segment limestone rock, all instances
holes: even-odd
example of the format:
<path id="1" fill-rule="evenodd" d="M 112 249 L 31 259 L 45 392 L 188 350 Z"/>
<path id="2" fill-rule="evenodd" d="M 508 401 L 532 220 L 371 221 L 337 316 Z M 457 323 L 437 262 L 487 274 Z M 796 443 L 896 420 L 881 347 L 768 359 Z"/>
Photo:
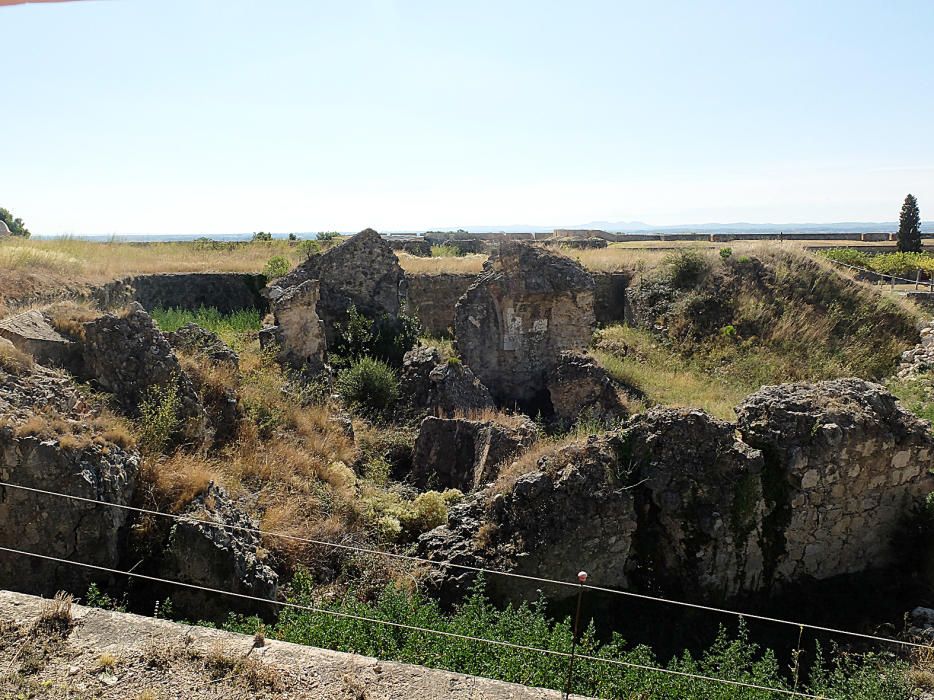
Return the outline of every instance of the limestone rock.
<path id="1" fill-rule="evenodd" d="M 285 288 L 272 295 L 271 306 L 275 321 L 275 326 L 262 329 L 260 336 L 261 345 L 266 348 L 274 345 L 278 347 L 278 359 L 282 364 L 304 371 L 314 372 L 323 368 L 326 358 L 326 340 L 323 324 L 318 315 L 319 293 L 319 282 L 315 280 L 306 280 L 294 286 Z"/>
<path id="2" fill-rule="evenodd" d="M 434 348 L 419 347 L 409 351 L 404 357 L 400 380 L 400 393 L 417 413 L 426 411 L 431 415 L 453 418 L 456 413 L 470 413 L 494 408 L 494 403 L 489 391 L 466 365 L 458 361 L 443 361 L 439 351 Z"/>
<path id="3" fill-rule="evenodd" d="M 575 261 L 539 247 L 512 242 L 502 243 L 484 266 L 484 270 L 459 301 L 455 310 L 455 334 L 460 355 L 501 404 L 515 404 L 534 410 L 548 405 L 546 378 L 558 363 L 561 353 L 570 350 L 584 350 L 589 344 L 594 325 L 594 283 L 592 277 Z"/>
<path id="4" fill-rule="evenodd" d="M 392 249 L 373 229 L 366 229 L 341 244 L 307 260 L 290 273 L 277 281 L 277 285 L 283 289 L 295 286 L 307 280 L 317 280 L 320 287 L 320 298 L 317 304 L 317 314 L 324 322 L 328 346 L 333 346 L 336 339 L 336 325 L 345 321 L 348 309 L 352 306 L 368 317 L 375 319 L 385 314 L 394 319 L 398 317 L 404 295 L 404 274 Z"/>
<path id="5" fill-rule="evenodd" d="M 904 516 L 933 489 L 931 469 L 934 450 L 928 424 L 903 409 L 892 394 L 879 385 L 857 379 L 842 379 L 811 384 L 803 383 L 766 387 L 748 397 L 737 409 L 737 425 L 745 442 L 763 451 L 770 487 L 766 497 L 776 528 L 767 535 L 767 575 L 779 580 L 822 579 L 834 575 L 861 571 L 869 565 L 881 568 L 892 562 L 892 538 Z"/>
<path id="6" fill-rule="evenodd" d="M 74 369 L 79 358 L 76 344 L 58 333 L 39 310 L 31 310 L 0 320 L 0 337 L 6 338 L 18 349 L 32 356 L 38 363 L 48 366 Z"/>
<path id="7" fill-rule="evenodd" d="M 519 420 L 513 427 L 492 421 L 427 417 L 421 424 L 416 442 L 410 479 L 419 487 L 436 489 L 455 488 L 464 491 L 472 490 L 496 478 L 500 466 L 531 446 L 537 436 L 534 424 L 527 420 Z"/>
<path id="8" fill-rule="evenodd" d="M 894 536 L 907 513 L 924 503 L 933 486 L 934 442 L 927 423 L 904 411 L 884 388 L 859 379 L 764 387 L 739 405 L 737 424 L 722 422 L 694 409 L 654 409 L 631 419 L 622 430 L 572 444 L 542 458 L 535 470 L 518 478 L 504 493 L 480 493 L 474 506 L 454 511 L 448 525 L 424 535 L 419 545 L 425 555 L 441 560 L 452 554 L 479 566 L 499 567 L 525 574 L 572 580 L 577 568 L 585 568 L 600 585 L 716 602 L 811 580 L 821 580 L 897 564 Z M 468 577 L 450 572 L 435 575 L 433 583 L 446 593 L 462 591 Z M 530 592 L 502 589 L 501 597 L 516 597 Z"/>
<path id="9" fill-rule="evenodd" d="M 226 364 L 236 369 L 239 365 L 239 357 L 218 335 L 194 323 L 187 323 L 176 331 L 165 334 L 167 340 L 174 349 L 191 354 L 201 355 L 218 364 Z"/>
<path id="10" fill-rule="evenodd" d="M 112 393 L 123 411 L 130 416 L 138 416 L 141 403 L 151 398 L 153 389 L 163 390 L 174 383 L 179 397 L 179 417 L 182 423 L 180 437 L 186 441 L 201 443 L 208 434 L 206 414 L 191 379 L 182 369 L 168 342 L 150 317 L 139 304 L 134 302 L 125 312 L 118 315 L 108 314 L 84 324 L 85 338 L 82 349 L 85 372 L 104 390 Z"/>
<path id="11" fill-rule="evenodd" d="M 222 488 L 211 484 L 205 493 L 196 498 L 188 508 L 187 514 L 197 519 L 215 522 L 217 527 L 192 520 L 179 520 L 173 526 L 159 564 L 160 577 L 272 600 L 277 597 L 278 575 L 259 558 L 260 540 L 256 534 L 228 527 L 255 529 L 259 526 L 237 507 Z M 253 611 L 256 607 L 248 601 L 239 602 L 233 598 L 173 586 L 169 592 L 176 610 L 199 619 L 225 620 L 231 609 Z"/>
<path id="12" fill-rule="evenodd" d="M 572 425 L 580 418 L 592 419 L 606 423 L 627 416 L 627 410 L 606 371 L 590 356 L 580 353 L 562 353 L 560 360 L 549 375 L 547 385 L 556 420 L 567 428 Z"/>
<path id="13" fill-rule="evenodd" d="M 92 413 L 67 376 L 36 367 L 35 371 L 19 377 L 0 371 L 0 479 L 9 483 L 58 492 L 104 502 L 125 505 L 131 504 L 140 460 L 136 451 L 107 442 L 94 426 Z M 7 488 L 0 487 L 0 545 L 112 568 L 120 567 L 122 543 L 129 515 L 127 510 Z M 92 570 L 0 552 L 0 587 L 50 595 L 62 589 L 83 593 L 91 581 L 105 582 L 109 576 Z M 67 424 L 78 435 L 33 434 L 33 430 L 23 430 L 24 423 L 39 412 L 55 416 L 60 425 Z"/>

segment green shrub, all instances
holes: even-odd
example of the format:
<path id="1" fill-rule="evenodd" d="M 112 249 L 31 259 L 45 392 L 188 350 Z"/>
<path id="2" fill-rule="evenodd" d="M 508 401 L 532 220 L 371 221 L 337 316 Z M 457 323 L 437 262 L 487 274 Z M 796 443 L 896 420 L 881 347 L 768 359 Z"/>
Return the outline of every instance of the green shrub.
<path id="1" fill-rule="evenodd" d="M 281 277 L 288 273 L 291 267 L 289 260 L 283 256 L 272 256 L 267 262 L 264 268 L 264 275 L 270 279 Z"/>
<path id="2" fill-rule="evenodd" d="M 726 260 L 732 256 L 732 249 L 729 247 L 724 247 L 719 250 L 719 254 L 721 259 Z"/>
<path id="3" fill-rule="evenodd" d="M 461 257 L 465 254 L 458 247 L 448 244 L 437 244 L 431 246 L 431 257 Z"/>
<path id="4" fill-rule="evenodd" d="M 301 241 L 298 245 L 298 249 L 300 253 L 305 260 L 309 259 L 319 254 L 323 251 L 323 245 L 317 240 L 307 239 Z"/>
<path id="5" fill-rule="evenodd" d="M 272 234 L 267 232 L 259 231 L 261 232 L 254 232 L 251 240 L 254 242 L 267 242 L 272 241 Z"/>
<path id="6" fill-rule="evenodd" d="M 684 250 L 666 256 L 665 261 L 671 284 L 678 288 L 684 288 L 696 285 L 706 276 L 710 269 L 710 264 L 706 257 L 698 251 L 690 250 Z"/>
<path id="7" fill-rule="evenodd" d="M 141 403 L 138 424 L 140 450 L 145 454 L 160 454 L 166 449 L 181 423 L 179 413 L 181 402 L 178 392 L 177 382 L 173 380 L 161 387 L 155 385 L 149 389 L 147 397 Z"/>
<path id="8" fill-rule="evenodd" d="M 349 408 L 360 415 L 373 419 L 384 417 L 395 404 L 399 395 L 399 384 L 394 370 L 383 361 L 369 357 L 363 357 L 353 362 L 347 369 L 339 372 L 336 383 L 337 390 Z"/>
<path id="9" fill-rule="evenodd" d="M 329 231 L 325 232 L 319 232 L 316 237 L 316 240 L 324 242 L 330 242 L 334 241 L 339 238 L 341 234 L 335 231 Z"/>
<path id="10" fill-rule="evenodd" d="M 418 319 L 405 313 L 400 314 L 399 318 L 393 318 L 385 314 L 374 320 L 357 310 L 355 306 L 351 306 L 348 312 L 346 321 L 337 325 L 337 340 L 331 353 L 332 363 L 339 367 L 349 365 L 352 361 L 365 357 L 371 357 L 383 360 L 394 366 L 400 366 L 405 353 L 417 344 L 421 331 L 421 327 Z"/>
<path id="11" fill-rule="evenodd" d="M 870 261 L 872 256 L 862 251 L 851 248 L 837 248 L 833 249 L 820 251 L 820 255 L 830 260 L 858 267 L 862 267 L 866 268 L 870 267 Z"/>
<path id="12" fill-rule="evenodd" d="M 363 600 L 351 591 L 342 598 L 320 601 L 310 575 L 300 570 L 291 583 L 290 602 L 363 618 L 354 619 L 293 608 L 284 609 L 277 623 L 265 631 L 270 638 L 480 676 L 537 687 L 565 689 L 568 665 L 566 657 L 498 646 L 378 624 L 367 620 L 390 622 L 452 634 L 523 645 L 565 654 L 571 650 L 574 629 L 569 617 L 557 621 L 549 617 L 545 599 L 498 608 L 484 594 L 484 581 L 479 578 L 466 598 L 450 612 L 444 611 L 438 602 L 419 592 L 412 594 L 395 585 L 386 586 L 375 600 Z M 592 623 L 583 628 L 576 650 L 583 656 L 638 665 L 648 669 L 579 658 L 574 668 L 572 692 L 595 697 L 649 700 L 774 700 L 790 696 L 793 685 L 773 651 L 761 648 L 752 641 L 742 620 L 731 635 L 723 626 L 711 645 L 696 655 L 686 650 L 665 663 L 646 645 L 631 646 L 617 632 L 607 639 L 599 639 Z M 886 655 L 835 652 L 829 659 L 819 647 L 809 681 L 802 679 L 794 689 L 829 698 L 859 698 L 863 700 L 908 700 L 912 695 L 906 679 L 906 664 Z M 652 667 L 775 688 L 786 693 L 772 693 L 653 671 Z M 233 616 L 224 627 L 231 631 L 254 634 L 263 623 L 260 619 Z"/>

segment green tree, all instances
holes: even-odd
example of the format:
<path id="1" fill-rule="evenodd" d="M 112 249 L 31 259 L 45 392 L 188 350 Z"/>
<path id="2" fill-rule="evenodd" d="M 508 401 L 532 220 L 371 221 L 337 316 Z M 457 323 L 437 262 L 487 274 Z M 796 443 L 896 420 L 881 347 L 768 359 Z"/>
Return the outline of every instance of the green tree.
<path id="1" fill-rule="evenodd" d="M 12 235 L 27 238 L 31 235 L 30 231 L 26 228 L 22 219 L 20 218 L 14 218 L 10 211 L 4 208 L 0 208 L 0 220 L 2 220 L 10 231 Z"/>
<path id="2" fill-rule="evenodd" d="M 908 193 L 901 208 L 897 241 L 898 250 L 902 252 L 921 252 L 922 246 L 920 228 L 920 214 L 916 197 Z"/>

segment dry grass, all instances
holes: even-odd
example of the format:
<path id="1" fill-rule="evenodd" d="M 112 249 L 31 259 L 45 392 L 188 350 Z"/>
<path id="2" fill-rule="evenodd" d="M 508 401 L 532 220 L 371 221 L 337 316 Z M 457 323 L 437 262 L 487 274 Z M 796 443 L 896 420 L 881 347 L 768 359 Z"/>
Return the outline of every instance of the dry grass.
<path id="1" fill-rule="evenodd" d="M 39 615 L 34 628 L 50 631 L 60 631 L 69 629 L 73 623 L 72 607 L 73 603 L 73 596 L 60 590 L 53 598 L 44 600 L 41 605 Z"/>
<path id="2" fill-rule="evenodd" d="M 221 642 L 217 642 L 204 654 L 203 661 L 205 670 L 213 681 L 226 680 L 231 680 L 253 691 L 265 690 L 279 692 L 283 690 L 283 685 L 279 671 L 275 668 L 262 662 L 253 656 L 240 654 Z"/>
<path id="3" fill-rule="evenodd" d="M 487 258 L 487 255 L 473 254 L 457 257 L 424 257 L 414 256 L 398 250 L 396 254 L 404 271 L 409 274 L 427 275 L 444 273 L 455 274 L 478 274 L 482 271 L 483 265 Z"/>
<path id="4" fill-rule="evenodd" d="M 79 419 L 66 418 L 51 410 L 34 413 L 13 428 L 15 437 L 35 437 L 45 440 L 58 440 L 62 450 L 81 450 L 93 445 L 107 449 L 111 444 L 126 449 L 133 448 L 137 442 L 126 419 L 116 416 L 105 409 L 100 409 L 97 416 L 83 416 Z"/>
<path id="5" fill-rule="evenodd" d="M 483 422 L 491 422 L 507 428 L 515 429 L 529 424 L 528 417 L 520 413 L 512 413 L 495 409 L 483 409 L 481 410 L 459 410 L 455 412 L 454 418 Z"/>
<path id="6" fill-rule="evenodd" d="M 223 484 L 223 472 L 217 462 L 198 455 L 177 452 L 167 457 L 148 457 L 143 460 L 140 467 L 140 480 L 151 504 L 166 508 L 171 512 L 179 512 L 196 497 L 204 493 L 212 481 Z"/>
<path id="7" fill-rule="evenodd" d="M 0 368 L 14 375 L 21 375 L 30 372 L 35 365 L 33 357 L 25 353 L 16 348 L 13 344 L 4 338 L 0 338 Z"/>
<path id="8" fill-rule="evenodd" d="M 490 488 L 492 493 L 508 493 L 520 477 L 539 469 L 541 461 L 564 447 L 573 444 L 581 439 L 579 435 L 568 435 L 563 437 L 540 440 L 515 460 L 502 468 L 495 482 Z"/>
<path id="9" fill-rule="evenodd" d="M 95 308 L 90 302 L 64 301 L 50 305 L 42 310 L 55 330 L 67 337 L 74 339 L 83 339 L 85 333 L 83 324 L 101 316 L 100 310 Z"/>

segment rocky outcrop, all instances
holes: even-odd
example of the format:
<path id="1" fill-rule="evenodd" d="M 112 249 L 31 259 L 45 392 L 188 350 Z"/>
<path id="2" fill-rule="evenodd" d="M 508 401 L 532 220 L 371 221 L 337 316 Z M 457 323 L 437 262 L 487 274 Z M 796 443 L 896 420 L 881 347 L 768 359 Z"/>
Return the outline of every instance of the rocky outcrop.
<path id="1" fill-rule="evenodd" d="M 211 484 L 207 490 L 192 502 L 187 512 L 193 519 L 181 519 L 173 525 L 158 567 L 160 577 L 272 600 L 276 598 L 279 576 L 259 558 L 260 540 L 256 534 L 238 528 L 255 529 L 259 526 L 239 509 L 221 487 Z M 256 605 L 236 599 L 174 586 L 169 592 L 176 610 L 199 619 L 224 620 L 232 609 L 255 613 Z M 214 526 L 199 521 L 211 521 Z"/>
<path id="2" fill-rule="evenodd" d="M 38 310 L 31 310 L 0 320 L 0 336 L 10 341 L 17 349 L 30 355 L 39 363 L 46 366 L 67 368 L 74 371 L 78 363 L 80 356 L 75 343 L 61 335 L 49 322 L 47 318 Z"/>
<path id="3" fill-rule="evenodd" d="M 605 370 L 590 356 L 580 353 L 562 353 L 560 360 L 548 376 L 547 385 L 556 420 L 565 427 L 569 427 L 581 419 L 597 421 L 606 424 L 618 419 L 627 417 L 628 412 L 620 398 L 619 394 Z"/>
<path id="4" fill-rule="evenodd" d="M 495 479 L 501 466 L 529 447 L 537 437 L 535 425 L 527 420 L 518 420 L 512 426 L 488 420 L 451 419 L 428 417 L 421 423 L 415 445 L 410 481 L 422 489 L 438 489 L 454 488 L 464 491 L 472 490 Z"/>
<path id="5" fill-rule="evenodd" d="M 333 346 L 336 339 L 337 325 L 345 321 L 348 309 L 352 306 L 372 320 L 385 315 L 394 318 L 398 317 L 404 293 L 404 274 L 392 249 L 373 229 L 366 229 L 339 245 L 309 259 L 277 281 L 277 286 L 285 289 L 298 285 L 307 280 L 317 280 L 320 288 L 320 298 L 317 304 L 317 314 L 324 322 L 328 346 Z"/>
<path id="6" fill-rule="evenodd" d="M 451 512 L 448 525 L 422 537 L 421 548 L 427 556 L 506 568 L 521 573 L 571 580 L 578 569 L 588 570 L 594 583 L 712 602 L 758 592 L 779 590 L 788 584 L 849 574 L 895 564 L 893 536 L 905 517 L 934 487 L 928 471 L 934 464 L 934 443 L 926 423 L 905 412 L 882 387 L 858 379 L 765 387 L 741 403 L 736 424 L 725 423 L 696 410 L 655 409 L 633 418 L 622 430 L 569 446 L 541 459 L 537 469 L 521 477 L 502 494 L 487 494 Z M 466 577 L 452 574 L 434 582 L 449 593 L 461 591 Z M 522 594 L 501 590 L 503 596 Z"/>
<path id="7" fill-rule="evenodd" d="M 897 379 L 910 380 L 934 370 L 934 322 L 929 322 L 920 330 L 920 342 L 914 347 L 903 352 L 896 373 Z"/>
<path id="8" fill-rule="evenodd" d="M 455 321 L 455 306 L 476 278 L 476 274 L 443 273 L 439 274 L 406 274 L 407 296 L 410 312 L 417 317 L 426 333 L 435 337 L 452 337 Z"/>
<path id="9" fill-rule="evenodd" d="M 138 303 L 133 303 L 121 315 L 107 314 L 84 324 L 83 360 L 86 372 L 100 388 L 113 394 L 117 403 L 126 414 L 132 416 L 139 415 L 140 405 L 171 386 L 175 387 L 178 399 L 178 417 L 181 423 L 179 438 L 185 441 L 201 443 L 207 435 L 207 419 L 204 408 L 189 377 L 182 369 L 168 342 L 150 317 Z"/>
<path id="10" fill-rule="evenodd" d="M 239 357 L 218 335 L 193 323 L 188 323 L 175 331 L 164 334 L 173 349 L 190 354 L 200 355 L 217 364 L 227 365 L 233 368 L 239 367 Z"/>
<path id="11" fill-rule="evenodd" d="M 114 443 L 67 376 L 38 367 L 31 373 L 16 376 L 0 371 L 0 481 L 110 503 L 129 505 L 133 495 L 140 460 L 136 451 Z M 0 486 L 0 545 L 25 551 L 117 569 L 129 514 L 126 510 Z M 83 593 L 91 581 L 107 581 L 107 575 L 93 570 L 0 552 L 0 587 L 51 595 L 61 589 Z"/>
<path id="12" fill-rule="evenodd" d="M 271 295 L 271 306 L 275 321 L 275 326 L 264 328 L 260 333 L 260 340 L 262 348 L 277 347 L 277 356 L 280 363 L 302 371 L 316 372 L 324 366 L 326 359 L 326 342 L 324 325 L 317 312 L 319 300 L 319 283 L 315 280 L 307 280 L 287 289 L 273 288 Z"/>
<path id="13" fill-rule="evenodd" d="M 561 352 L 572 350 L 584 350 L 589 344 L 594 325 L 594 283 L 592 277 L 577 263 L 568 258 L 531 245 L 510 242 L 501 244 L 484 266 L 484 270 L 459 301 L 455 310 L 455 331 L 457 346 L 463 359 L 491 391 L 497 401 L 504 405 L 517 404 L 532 411 L 549 406 L 546 378 L 558 363 Z"/>
<path id="14" fill-rule="evenodd" d="M 495 407 L 489 391 L 479 380 L 470 369 L 456 358 L 443 360 L 439 351 L 431 347 L 419 347 L 405 353 L 400 379 L 400 392 L 407 400 L 411 409 L 418 413 L 427 413 L 435 416 L 451 418 L 458 413 L 467 413 L 483 411 Z"/>

